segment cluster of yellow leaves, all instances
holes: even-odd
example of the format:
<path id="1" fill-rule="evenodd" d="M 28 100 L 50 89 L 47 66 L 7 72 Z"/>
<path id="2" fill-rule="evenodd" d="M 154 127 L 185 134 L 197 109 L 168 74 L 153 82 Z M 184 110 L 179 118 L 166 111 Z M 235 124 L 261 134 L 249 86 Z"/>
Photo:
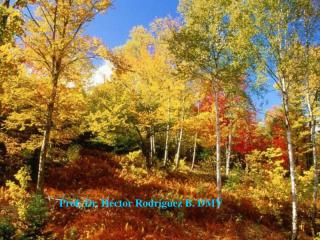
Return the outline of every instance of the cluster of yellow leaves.
<path id="1" fill-rule="evenodd" d="M 6 185 L 8 188 L 8 193 L 10 197 L 10 204 L 12 204 L 16 208 L 19 218 L 21 221 L 25 220 L 26 214 L 27 204 L 27 200 L 30 195 L 27 190 L 29 186 L 29 182 L 31 181 L 30 173 L 28 168 L 24 166 L 14 175 L 16 180 L 20 183 L 18 184 L 17 184 L 11 181 L 7 181 Z"/>

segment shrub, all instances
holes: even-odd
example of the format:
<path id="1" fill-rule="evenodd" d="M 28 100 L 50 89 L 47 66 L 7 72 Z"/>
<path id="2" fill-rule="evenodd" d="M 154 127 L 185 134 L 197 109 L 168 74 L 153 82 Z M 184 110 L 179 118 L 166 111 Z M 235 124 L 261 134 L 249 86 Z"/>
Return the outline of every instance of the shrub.
<path id="1" fill-rule="evenodd" d="M 182 158 L 184 159 L 180 159 L 179 162 L 179 170 L 184 171 L 186 171 L 190 170 L 186 162 L 186 158 Z"/>
<path id="2" fill-rule="evenodd" d="M 281 221 L 280 214 L 283 208 L 283 203 L 289 201 L 290 195 L 290 181 L 286 176 L 288 171 L 283 166 L 283 161 L 281 158 L 281 150 L 270 148 L 265 151 L 253 151 L 247 158 L 247 164 L 248 166 L 246 170 L 245 185 L 251 198 L 253 198 L 255 206 L 263 213 L 270 213 L 277 217 L 279 224 Z"/>
<path id="3" fill-rule="evenodd" d="M 71 163 L 73 163 L 77 161 L 80 157 L 81 146 L 77 144 L 76 144 L 69 146 L 67 150 L 67 160 Z"/>
<path id="4" fill-rule="evenodd" d="M 0 239 L 3 240 L 8 240 L 12 239 L 15 234 L 16 229 L 15 228 L 11 222 L 10 219 L 6 218 L 1 218 L 0 221 Z"/>
<path id="5" fill-rule="evenodd" d="M 131 166 L 130 169 L 133 174 L 139 178 L 143 178 L 147 176 L 147 171 L 145 169 L 136 167 L 135 166 Z"/>
<path id="6" fill-rule="evenodd" d="M 203 149 L 199 154 L 199 158 L 202 160 L 208 160 L 213 154 L 212 150 L 208 149 Z"/>
<path id="7" fill-rule="evenodd" d="M 25 219 L 27 206 L 27 202 L 29 198 L 29 193 L 28 195 L 27 189 L 31 180 L 29 167 L 24 166 L 22 167 L 21 167 L 19 171 L 14 175 L 19 184 L 17 184 L 11 181 L 6 181 L 6 185 L 8 188 L 8 192 L 10 199 L 9 203 L 14 206 L 17 211 L 19 219 L 19 220 L 24 221 Z"/>
<path id="8" fill-rule="evenodd" d="M 129 152 L 121 162 L 124 165 L 133 165 L 137 167 L 145 167 L 145 160 L 141 150 L 137 150 L 139 151 L 135 151 Z"/>
<path id="9" fill-rule="evenodd" d="M 66 240 L 75 240 L 79 239 L 78 232 L 77 228 L 75 227 L 71 227 L 66 234 L 65 234 L 63 239 Z"/>
<path id="10" fill-rule="evenodd" d="M 119 175 L 125 178 L 125 179 L 129 179 L 136 180 L 143 179 L 147 176 L 148 172 L 145 168 L 145 160 L 141 151 L 141 150 L 137 151 L 134 151 L 129 153 L 124 157 L 121 159 L 120 163 L 122 167 L 121 175 Z"/>
<path id="11" fill-rule="evenodd" d="M 200 167 L 200 169 L 206 172 L 207 173 L 211 173 L 215 170 L 214 165 L 214 160 L 210 157 L 206 158 L 205 159 L 200 161 L 199 163 Z"/>
<path id="12" fill-rule="evenodd" d="M 26 219 L 27 229 L 26 231 L 29 236 L 39 236 L 48 219 L 49 213 L 48 207 L 46 201 L 42 195 L 34 194 L 31 198 L 27 206 L 26 211 L 25 217 Z"/>
<path id="13" fill-rule="evenodd" d="M 20 153 L 21 156 L 25 159 L 29 159 L 33 157 L 33 151 L 29 149 L 25 149 L 27 148 L 23 149 L 22 149 Z"/>
<path id="14" fill-rule="evenodd" d="M 183 222 L 185 218 L 185 209 L 183 208 L 171 208 L 167 207 L 169 208 L 158 208 L 158 212 L 163 216 L 170 219 L 175 219 L 179 222 Z M 161 191 L 152 197 L 157 201 L 166 201 L 170 200 L 171 201 L 184 201 L 184 196 L 176 191 L 163 192 Z"/>
<path id="15" fill-rule="evenodd" d="M 244 174 L 244 170 L 238 165 L 231 170 L 225 184 L 225 188 L 229 190 L 235 190 L 241 183 L 241 179 L 243 178 Z"/>
<path id="16" fill-rule="evenodd" d="M 277 214 L 279 209 L 282 208 L 281 202 L 289 200 L 290 194 L 290 183 L 288 178 L 284 178 L 287 172 L 282 166 L 282 160 L 278 160 L 270 164 L 270 169 L 264 169 L 264 180 L 262 184 L 258 184 L 252 189 L 253 195 L 258 199 L 256 200 L 263 199 L 268 199 L 269 203 L 268 207 L 269 206 L 273 212 Z M 264 208 L 264 204 L 260 207 Z"/>
<path id="17" fill-rule="evenodd" d="M 208 182 L 201 182 L 197 184 L 197 186 L 194 191 L 197 195 L 198 198 L 206 198 L 208 194 L 211 190 L 212 185 L 207 183 Z M 192 198 L 192 196 L 189 197 Z"/>
<path id="18" fill-rule="evenodd" d="M 313 192 L 314 178 L 314 167 L 311 167 L 310 170 L 304 171 L 303 172 L 301 175 L 297 175 L 297 191 L 299 200 L 303 201 L 308 199 L 312 199 Z M 320 183 L 319 185 L 319 192 L 320 190 Z"/>
<path id="19" fill-rule="evenodd" d="M 31 197 L 27 190 L 29 186 L 29 182 L 31 181 L 30 172 L 29 168 L 24 166 L 15 175 L 15 177 L 18 182 L 18 184 L 8 180 L 6 184 L 8 188 L 9 202 L 15 209 L 18 216 L 17 227 L 19 231 L 23 233 L 22 239 L 35 239 L 35 236 L 38 236 L 45 225 L 48 218 L 48 209 L 47 204 L 44 198 L 40 195 L 32 195 Z"/>

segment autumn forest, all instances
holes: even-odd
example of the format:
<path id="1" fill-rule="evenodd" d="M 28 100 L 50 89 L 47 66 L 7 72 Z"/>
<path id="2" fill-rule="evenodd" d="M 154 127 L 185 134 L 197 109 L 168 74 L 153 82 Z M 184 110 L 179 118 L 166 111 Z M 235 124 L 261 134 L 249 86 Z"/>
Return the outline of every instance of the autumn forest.
<path id="1" fill-rule="evenodd" d="M 177 0 L 176 16 L 154 17 L 151 23 L 133 26 L 125 42 L 115 47 L 109 47 L 97 32 L 87 30 L 98 17 L 118 12 L 117 1 L 103 0 L 0 0 L 0 240 L 19 239 L 60 239 L 65 240 L 88 239 L 239 239 L 243 240 L 320 239 L 320 185 L 319 180 L 320 134 L 320 1 L 314 0 Z M 96 81 L 97 72 L 103 63 L 111 73 L 104 74 L 100 82 Z M 260 101 L 276 101 L 272 106 L 261 107 Z M 169 4 L 164 0 L 159 5 Z"/>

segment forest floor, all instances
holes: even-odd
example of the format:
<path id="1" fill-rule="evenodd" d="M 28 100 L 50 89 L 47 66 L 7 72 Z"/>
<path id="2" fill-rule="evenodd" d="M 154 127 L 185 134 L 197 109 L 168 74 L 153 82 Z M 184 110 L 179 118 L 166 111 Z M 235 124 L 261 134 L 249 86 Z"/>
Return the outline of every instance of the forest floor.
<path id="1" fill-rule="evenodd" d="M 222 197 L 223 201 L 220 208 L 190 208 L 162 210 L 155 208 L 92 208 L 84 209 L 60 207 L 58 201 L 50 201 L 52 212 L 50 221 L 46 228 L 46 232 L 54 234 L 54 239 L 144 239 L 243 239 L 247 240 L 270 239 L 288 239 L 290 231 L 290 219 L 281 227 L 275 224 L 275 219 L 270 216 L 262 216 L 252 205 L 249 199 L 235 198 L 225 192 Z M 109 154 L 98 151 L 88 150 L 83 152 L 80 160 L 75 164 L 51 168 L 46 180 L 45 194 L 51 198 L 73 198 L 82 199 L 89 198 L 99 202 L 101 198 L 107 198 L 121 200 L 133 200 L 137 198 L 146 200 L 178 198 L 209 199 L 216 198 L 214 182 L 214 176 L 205 173 L 177 172 L 162 174 L 158 171 L 153 171 L 142 177 L 138 178 L 124 172 L 119 163 L 122 157 Z M 312 239 L 302 235 L 299 239 Z"/>

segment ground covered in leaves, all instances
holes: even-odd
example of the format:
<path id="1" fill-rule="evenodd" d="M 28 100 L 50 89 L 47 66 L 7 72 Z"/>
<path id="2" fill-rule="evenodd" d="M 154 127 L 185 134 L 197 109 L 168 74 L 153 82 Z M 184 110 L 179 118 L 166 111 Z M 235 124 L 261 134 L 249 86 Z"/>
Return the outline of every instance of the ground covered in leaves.
<path id="1" fill-rule="evenodd" d="M 180 239 L 270 239 L 288 239 L 290 231 L 290 219 L 281 226 L 274 224 L 276 220 L 270 215 L 261 215 L 252 205 L 249 199 L 237 198 L 226 192 L 223 195 L 223 201 L 220 208 L 191 208 L 160 210 L 156 208 L 90 208 L 86 209 L 68 208 L 60 208 L 57 199 L 61 198 L 82 200 L 88 198 L 98 201 L 103 198 L 119 200 L 133 200 L 137 198 L 146 200 L 155 199 L 171 200 L 176 199 L 207 199 L 216 198 L 214 182 L 214 176 L 199 172 L 170 172 L 152 171 L 148 173 L 133 173 L 129 171 L 125 171 L 121 165 L 121 157 L 90 150 L 92 151 L 83 151 L 81 159 L 75 163 L 70 165 L 51 168 L 46 179 L 47 185 L 44 193 L 50 198 L 51 214 L 51 219 L 45 230 L 52 239 Z M 310 238 L 301 235 L 301 240 Z"/>

